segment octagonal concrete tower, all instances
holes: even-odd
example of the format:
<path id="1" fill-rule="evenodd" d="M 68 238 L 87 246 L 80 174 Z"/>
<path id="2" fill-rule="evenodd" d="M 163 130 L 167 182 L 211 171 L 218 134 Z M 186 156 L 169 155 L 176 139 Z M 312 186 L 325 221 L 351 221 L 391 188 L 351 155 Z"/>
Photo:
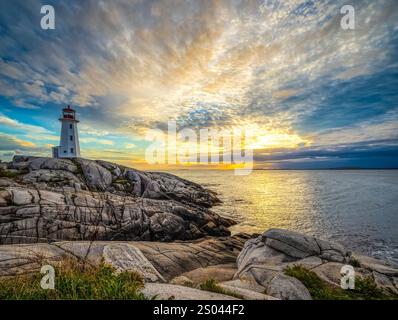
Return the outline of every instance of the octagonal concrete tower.
<path id="1" fill-rule="evenodd" d="M 53 158 L 71 158 L 80 157 L 80 147 L 79 142 L 77 125 L 79 121 L 76 118 L 76 114 L 75 110 L 68 106 L 62 110 L 62 114 L 59 120 L 61 121 L 62 125 L 61 130 L 60 145 L 56 147 L 53 147 Z"/>

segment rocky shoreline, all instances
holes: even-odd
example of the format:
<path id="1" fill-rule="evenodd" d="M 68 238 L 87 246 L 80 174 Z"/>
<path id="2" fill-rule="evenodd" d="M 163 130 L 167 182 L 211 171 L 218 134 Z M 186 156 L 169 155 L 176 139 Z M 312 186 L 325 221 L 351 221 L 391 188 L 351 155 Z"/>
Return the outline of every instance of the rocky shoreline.
<path id="1" fill-rule="evenodd" d="M 59 159 L 16 156 L 11 163 L 1 163 L 0 194 L 0 244 L 31 243 L 64 240 L 120 240 L 165 241 L 197 239 L 206 236 L 226 236 L 230 234 L 228 227 L 235 223 L 231 220 L 221 217 L 208 209 L 219 201 L 215 194 L 196 184 L 167 173 L 158 173 L 144 172 L 102 161 L 95 161 L 83 159 Z"/>
<path id="2" fill-rule="evenodd" d="M 82 159 L 58 159 L 16 156 L 11 163 L 0 163 L 0 277 L 12 277 L 38 271 L 43 264 L 55 265 L 69 259 L 96 265 L 104 262 L 114 267 L 116 271 L 135 271 L 141 274 L 146 282 L 142 292 L 147 296 L 162 299 L 237 299 L 264 300 L 284 299 L 295 300 L 309 300 L 314 298 L 310 288 L 296 277 L 290 275 L 288 271 L 297 267 L 303 268 L 332 288 L 340 288 L 341 268 L 345 265 L 353 265 L 357 279 L 370 279 L 381 293 L 394 297 L 398 296 L 398 267 L 387 262 L 353 253 L 338 244 L 288 230 L 270 229 L 259 235 L 238 234 L 231 237 L 228 227 L 234 224 L 232 220 L 224 218 L 211 211 L 211 207 L 219 201 L 215 194 L 196 184 L 167 173 L 144 172 L 107 162 Z M 211 280 L 217 285 L 218 292 L 205 291 L 204 283 Z"/>

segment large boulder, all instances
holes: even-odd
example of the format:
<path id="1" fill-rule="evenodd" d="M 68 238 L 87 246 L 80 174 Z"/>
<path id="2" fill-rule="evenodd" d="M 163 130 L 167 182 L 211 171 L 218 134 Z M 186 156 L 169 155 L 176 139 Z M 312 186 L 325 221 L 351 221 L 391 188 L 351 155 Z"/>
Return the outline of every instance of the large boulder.
<path id="1" fill-rule="evenodd" d="M 268 264 L 278 265 L 297 260 L 292 257 L 265 244 L 265 242 L 260 240 L 262 238 L 255 238 L 247 241 L 239 256 L 237 260 L 237 264 L 240 270 L 244 269 L 247 265 L 254 265 L 263 264 L 270 265 Z"/>
<path id="2" fill-rule="evenodd" d="M 393 283 L 395 282 L 394 278 L 392 279 L 385 275 L 377 272 L 373 270 L 372 275 L 374 280 L 377 286 L 382 289 L 385 293 L 392 293 L 396 295 L 398 295 L 398 287 Z"/>
<path id="3" fill-rule="evenodd" d="M 200 185 L 168 173 L 162 173 L 152 172 L 150 173 L 146 173 L 149 178 L 153 181 L 157 183 L 162 193 L 169 198 L 176 200 L 183 203 L 193 203 L 198 204 L 205 207 L 210 207 L 215 204 L 219 203 L 220 201 L 213 192 L 205 189 Z"/>
<path id="4" fill-rule="evenodd" d="M 234 277 L 235 281 L 255 283 L 264 289 L 264 293 L 280 299 L 311 299 L 309 292 L 300 281 L 285 274 L 285 269 L 300 266 L 312 271 L 321 279 L 336 287 L 340 286 L 342 268 L 346 265 L 353 265 L 356 276 L 362 278 L 371 277 L 379 288 L 390 293 L 396 293 L 397 288 L 395 282 L 398 275 L 398 267 L 380 260 L 352 253 L 339 244 L 312 236 L 281 229 L 270 229 L 258 237 L 247 241 L 237 259 L 238 270 Z"/>
<path id="5" fill-rule="evenodd" d="M 67 159 L 44 158 L 30 158 L 25 162 L 29 163 L 29 171 L 34 171 L 42 169 L 53 170 L 60 170 L 67 171 L 71 173 L 77 173 L 78 169 L 78 168 L 71 160 Z"/>
<path id="6" fill-rule="evenodd" d="M 339 287 L 341 278 L 342 278 L 341 271 L 344 264 L 333 262 L 326 262 L 316 267 L 311 269 L 314 272 L 318 275 L 318 277 L 329 283 L 333 285 L 333 284 Z"/>
<path id="7" fill-rule="evenodd" d="M 383 274 L 387 275 L 391 277 L 398 277 L 398 265 L 389 262 L 359 254 L 353 253 L 352 258 L 355 262 L 357 264 L 361 267 L 364 268 Z"/>
<path id="8" fill-rule="evenodd" d="M 264 233 L 262 237 L 263 241 L 267 246 L 272 248 L 278 251 L 282 252 L 288 256 L 295 258 L 304 258 L 309 256 L 318 255 L 320 254 L 320 248 L 318 244 L 314 238 L 295 232 L 287 230 L 277 229 L 270 229 Z"/>
<path id="9" fill-rule="evenodd" d="M 103 253 L 104 262 L 109 264 L 113 266 L 117 271 L 134 271 L 138 272 L 142 275 L 144 279 L 153 282 L 164 282 L 164 278 L 160 274 L 138 248 L 133 245 L 126 244 L 122 243 L 118 243 L 114 244 L 108 244 L 104 246 Z"/>
<path id="10" fill-rule="evenodd" d="M 279 273 L 270 281 L 267 287 L 267 294 L 282 300 L 311 300 L 312 298 L 309 292 L 305 286 L 298 280 L 292 277 Z"/>
<path id="11" fill-rule="evenodd" d="M 85 181 L 88 186 L 90 190 L 99 191 L 105 191 L 112 183 L 112 176 L 111 172 L 94 161 L 79 158 L 75 160 L 81 169 L 84 176 Z"/>
<path id="12" fill-rule="evenodd" d="M 237 257 L 243 246 L 245 241 L 250 237 L 245 234 L 238 234 L 231 237 L 211 238 L 200 239 L 189 242 L 177 242 L 173 243 L 159 242 L 136 242 L 135 244 L 168 281 L 176 277 L 194 270 L 201 268 L 209 270 L 213 275 L 219 270 L 218 266 L 229 264 L 235 263 Z M 206 269 L 210 266 L 216 266 L 213 268 Z M 199 280 L 199 272 L 196 274 Z"/>
<path id="13" fill-rule="evenodd" d="M 82 184 L 81 180 L 75 175 L 69 171 L 61 170 L 38 169 L 27 174 L 23 176 L 22 181 L 26 183 L 39 184 L 41 183 L 44 187 L 47 184 L 57 185 L 61 187 L 64 186 L 69 186 L 73 187 L 77 184 Z"/>

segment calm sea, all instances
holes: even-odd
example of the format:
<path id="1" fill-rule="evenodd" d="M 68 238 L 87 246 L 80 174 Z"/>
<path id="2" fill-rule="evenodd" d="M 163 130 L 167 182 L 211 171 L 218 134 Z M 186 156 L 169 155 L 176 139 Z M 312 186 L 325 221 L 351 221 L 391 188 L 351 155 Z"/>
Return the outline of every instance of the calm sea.
<path id="1" fill-rule="evenodd" d="M 232 171 L 202 170 L 180 170 L 172 172 L 186 179 L 191 180 L 217 192 L 224 203 L 216 207 L 214 211 L 237 220 L 239 224 L 231 228 L 231 232 L 255 232 L 260 233 L 269 228 L 274 227 L 284 228 L 312 234 L 340 242 L 350 249 L 377 257 L 384 258 L 398 262 L 398 170 L 342 170 L 308 171 L 255 171 L 247 176 L 235 176 Z"/>

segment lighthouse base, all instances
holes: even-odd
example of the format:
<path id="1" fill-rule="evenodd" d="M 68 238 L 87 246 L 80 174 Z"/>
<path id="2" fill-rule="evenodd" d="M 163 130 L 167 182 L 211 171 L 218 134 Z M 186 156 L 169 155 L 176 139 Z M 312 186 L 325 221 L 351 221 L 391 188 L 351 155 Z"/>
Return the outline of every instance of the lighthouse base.
<path id="1" fill-rule="evenodd" d="M 59 146 L 55 146 L 57 147 L 52 147 L 52 157 L 55 158 L 60 158 L 59 155 Z"/>
<path id="2" fill-rule="evenodd" d="M 54 146 L 56 147 L 52 147 L 52 157 L 55 158 L 76 158 L 80 157 L 80 154 L 78 155 L 75 154 L 62 152 L 62 150 L 61 146 Z"/>

